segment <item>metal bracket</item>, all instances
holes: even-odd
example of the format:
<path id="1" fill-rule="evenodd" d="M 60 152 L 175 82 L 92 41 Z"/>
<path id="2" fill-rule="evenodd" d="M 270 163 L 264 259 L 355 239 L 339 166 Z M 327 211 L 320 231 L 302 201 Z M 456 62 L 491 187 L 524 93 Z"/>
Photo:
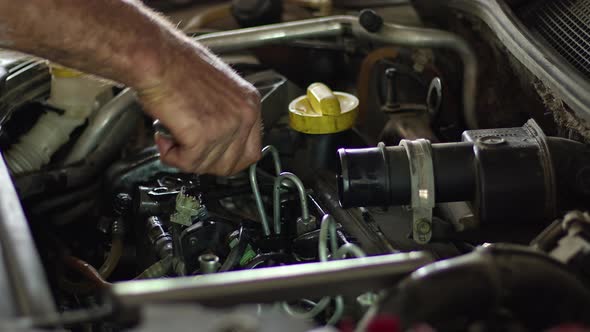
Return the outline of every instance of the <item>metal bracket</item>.
<path id="1" fill-rule="evenodd" d="M 432 236 L 432 210 L 435 206 L 435 188 L 431 146 L 429 141 L 424 139 L 416 140 L 401 140 L 400 146 L 404 147 L 408 155 L 411 183 L 411 206 L 413 217 L 413 222 L 412 226 L 413 232 L 413 239 L 420 244 L 425 244 L 429 242 Z"/>

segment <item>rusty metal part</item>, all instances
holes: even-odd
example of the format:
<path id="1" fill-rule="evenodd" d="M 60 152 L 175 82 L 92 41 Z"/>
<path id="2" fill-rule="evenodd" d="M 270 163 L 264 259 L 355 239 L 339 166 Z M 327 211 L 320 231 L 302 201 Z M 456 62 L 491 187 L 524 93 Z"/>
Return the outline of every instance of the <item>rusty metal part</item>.
<path id="1" fill-rule="evenodd" d="M 367 55 L 361 64 L 359 76 L 357 82 L 357 93 L 359 100 L 359 114 L 357 122 L 362 124 L 365 119 L 368 109 L 369 92 L 371 88 L 370 79 L 372 70 L 377 63 L 385 59 L 393 60 L 398 57 L 398 52 L 393 48 L 378 48 Z"/>

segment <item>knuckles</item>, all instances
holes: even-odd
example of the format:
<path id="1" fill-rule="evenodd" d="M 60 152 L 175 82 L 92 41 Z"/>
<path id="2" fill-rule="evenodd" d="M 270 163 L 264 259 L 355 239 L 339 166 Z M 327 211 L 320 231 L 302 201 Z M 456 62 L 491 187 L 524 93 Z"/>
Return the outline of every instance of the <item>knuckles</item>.
<path id="1" fill-rule="evenodd" d="M 220 99 L 203 104 L 202 100 L 192 95 L 188 96 L 181 93 L 176 95 L 174 113 L 184 108 L 184 112 L 194 113 L 180 121 L 170 121 L 174 118 L 168 118 L 169 129 L 172 133 L 179 146 L 171 153 L 161 156 L 162 161 L 185 172 L 207 173 L 222 176 L 229 176 L 255 162 L 261 158 L 260 145 L 259 140 L 241 142 L 243 149 L 227 159 L 232 161 L 208 166 L 205 170 L 202 163 L 206 158 L 204 147 L 232 143 L 227 141 L 228 137 L 233 137 L 233 141 L 246 138 L 251 130 L 260 131 L 255 126 L 259 126 L 261 97 L 257 89 L 246 81 L 234 81 L 237 85 L 231 84 L 227 95 L 216 96 Z M 162 100 L 158 100 L 157 106 L 150 102 L 148 107 L 158 113 L 170 110 L 170 106 Z"/>
<path id="2" fill-rule="evenodd" d="M 217 175 L 222 176 L 228 176 L 233 175 L 234 171 L 234 167 L 228 166 L 226 166 L 221 169 L 220 170 Z"/>

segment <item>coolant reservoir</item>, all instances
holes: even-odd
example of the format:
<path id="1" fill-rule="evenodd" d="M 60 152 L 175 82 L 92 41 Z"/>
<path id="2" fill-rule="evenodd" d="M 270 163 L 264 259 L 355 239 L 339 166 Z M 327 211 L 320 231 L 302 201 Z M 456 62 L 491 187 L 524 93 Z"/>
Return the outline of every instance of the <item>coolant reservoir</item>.
<path id="1" fill-rule="evenodd" d="M 113 86 L 93 77 L 74 70 L 55 65 L 51 67 L 52 74 L 51 93 L 48 103 L 57 108 L 64 110 L 66 116 L 73 118 L 81 118 L 86 119 L 98 106 L 98 97 Z M 112 99 L 112 92 L 110 96 Z"/>
<path id="2" fill-rule="evenodd" d="M 63 111 L 63 115 L 55 112 L 47 112 L 41 116 L 31 130 L 20 138 L 18 142 L 12 146 L 5 156 L 7 164 L 13 174 L 17 174 L 39 170 L 44 165 L 49 162 L 52 155 L 64 144 L 68 141 L 73 130 L 84 123 L 88 117 L 98 106 L 98 98 L 110 93 L 112 99 L 111 85 L 95 78 L 77 71 L 59 66 L 51 66 L 52 77 L 50 98 L 48 100 L 49 104 Z"/>
<path id="3" fill-rule="evenodd" d="M 350 94 L 342 92 L 334 92 L 323 83 L 313 83 L 308 87 L 306 95 L 298 97 L 289 104 L 289 122 L 292 129 L 307 134 L 332 134 L 344 131 L 350 129 L 354 126 L 358 113 L 358 108 L 359 102 L 357 98 Z"/>

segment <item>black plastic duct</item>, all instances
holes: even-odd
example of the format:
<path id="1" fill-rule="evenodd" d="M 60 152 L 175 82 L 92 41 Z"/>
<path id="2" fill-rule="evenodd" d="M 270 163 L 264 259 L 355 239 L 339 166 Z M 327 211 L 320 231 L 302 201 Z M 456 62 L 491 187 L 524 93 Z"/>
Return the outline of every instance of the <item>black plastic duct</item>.
<path id="1" fill-rule="evenodd" d="M 418 270 L 401 282 L 394 295 L 383 302 L 381 311 L 399 317 L 406 328 L 418 323 L 425 322 L 440 330 L 447 330 L 455 328 L 458 322 L 465 328 L 468 322 L 486 319 L 501 311 L 508 311 L 511 317 L 517 318 L 520 324 L 533 331 L 540 331 L 564 322 L 590 324 L 590 290 L 572 273 L 565 266 L 542 253 L 534 251 L 527 247 L 507 245 L 495 245 L 478 249 L 470 254 L 455 258 L 434 263 Z"/>
<path id="2" fill-rule="evenodd" d="M 434 199 L 436 203 L 463 201 L 472 201 L 476 212 L 482 222 L 487 223 L 538 222 L 554 220 L 557 210 L 575 208 L 580 205 L 580 198 L 587 199 L 590 195 L 590 148 L 578 142 L 560 138 L 546 137 L 536 123 L 531 120 L 522 127 L 465 131 L 461 143 L 428 144 L 427 154 L 431 155 L 432 169 L 426 176 L 432 176 L 434 187 Z M 340 204 L 345 208 L 368 206 L 398 206 L 411 204 L 412 192 L 423 189 L 412 183 L 412 173 L 410 167 L 428 162 L 421 159 L 402 146 L 387 147 L 382 144 L 375 148 L 339 150 L 340 164 L 338 179 Z M 410 163 L 410 155 L 414 156 Z"/>

